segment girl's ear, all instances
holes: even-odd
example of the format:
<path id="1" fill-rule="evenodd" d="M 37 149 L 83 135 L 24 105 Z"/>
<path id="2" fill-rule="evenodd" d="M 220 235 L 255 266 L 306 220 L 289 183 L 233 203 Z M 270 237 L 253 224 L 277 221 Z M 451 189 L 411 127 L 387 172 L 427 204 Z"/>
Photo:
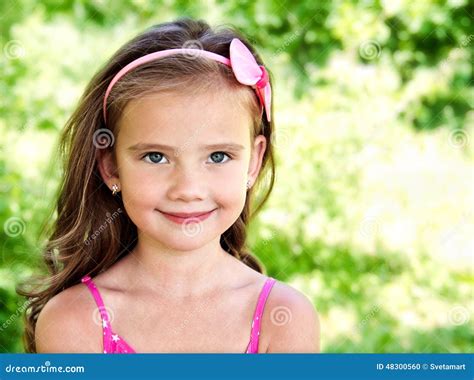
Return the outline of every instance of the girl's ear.
<path id="1" fill-rule="evenodd" d="M 250 182 L 250 187 L 254 184 L 257 178 L 261 168 L 264 154 L 266 149 L 267 143 L 265 136 L 260 135 L 255 138 L 254 143 L 253 149 L 251 154 L 248 173 L 248 179 Z"/>
<path id="2" fill-rule="evenodd" d="M 118 185 L 120 188 L 120 181 L 118 175 L 117 166 L 114 157 L 113 152 L 109 150 L 104 149 L 97 152 L 97 162 L 100 173 L 103 180 L 110 190 L 114 184 Z"/>

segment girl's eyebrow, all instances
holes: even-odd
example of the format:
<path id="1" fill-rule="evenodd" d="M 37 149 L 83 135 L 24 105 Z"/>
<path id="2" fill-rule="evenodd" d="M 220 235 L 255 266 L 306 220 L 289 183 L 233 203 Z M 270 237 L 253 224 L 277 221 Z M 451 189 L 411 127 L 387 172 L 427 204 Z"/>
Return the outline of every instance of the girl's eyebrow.
<path id="1" fill-rule="evenodd" d="M 160 144 L 142 143 L 138 143 L 133 145 L 128 148 L 129 151 L 137 151 L 154 149 L 166 151 L 180 150 L 184 148 L 174 147 L 171 146 Z M 245 147 L 239 144 L 231 143 L 221 143 L 217 144 L 204 145 L 199 148 L 203 149 L 217 149 L 239 151 L 245 149 Z"/>

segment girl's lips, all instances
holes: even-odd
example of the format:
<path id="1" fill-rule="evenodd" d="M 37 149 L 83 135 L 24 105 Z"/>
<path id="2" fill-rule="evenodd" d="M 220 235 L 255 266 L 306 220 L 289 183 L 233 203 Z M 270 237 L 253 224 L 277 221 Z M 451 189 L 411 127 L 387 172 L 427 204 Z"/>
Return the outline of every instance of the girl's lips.
<path id="1" fill-rule="evenodd" d="M 185 214 L 181 213 L 171 214 L 160 211 L 166 218 L 176 223 L 180 224 L 185 223 L 191 221 L 202 221 L 208 218 L 215 210 L 215 209 L 204 213 L 193 213 Z"/>

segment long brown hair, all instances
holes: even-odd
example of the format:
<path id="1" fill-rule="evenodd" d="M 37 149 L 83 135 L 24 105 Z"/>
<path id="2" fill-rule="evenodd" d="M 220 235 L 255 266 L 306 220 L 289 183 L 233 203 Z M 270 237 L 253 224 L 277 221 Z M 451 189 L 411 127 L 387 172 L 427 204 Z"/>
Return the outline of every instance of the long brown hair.
<path id="1" fill-rule="evenodd" d="M 115 74 L 128 63 L 150 52 L 183 47 L 197 47 L 229 58 L 229 45 L 233 38 L 239 38 L 254 55 L 257 62 L 263 66 L 262 60 L 244 37 L 230 27 L 211 29 L 207 23 L 186 18 L 153 26 L 121 47 L 92 79 L 86 88 L 75 111 L 67 122 L 59 141 L 59 150 L 64 170 L 55 209 L 56 215 L 42 232 L 47 238 L 43 253 L 43 258 L 49 273 L 19 286 L 17 292 L 29 300 L 25 315 L 24 345 L 26 352 L 36 352 L 35 339 L 35 328 L 38 315 L 48 301 L 63 290 L 80 282 L 81 278 L 87 274 L 93 277 L 107 269 L 133 249 L 137 242 L 137 229 L 126 213 L 120 196 L 113 196 L 101 177 L 97 165 L 99 150 L 97 144 L 92 144 L 99 130 L 110 131 L 115 136 L 117 120 L 128 101 L 148 93 L 178 89 L 203 88 L 212 81 L 218 80 L 232 88 L 252 94 L 252 101 L 248 103 L 254 119 L 253 136 L 264 135 L 267 140 L 267 146 L 258 180 L 248 193 L 242 213 L 231 227 L 221 235 L 220 243 L 224 250 L 260 273 L 264 273 L 264 268 L 245 246 L 248 222 L 261 208 L 271 193 L 275 176 L 275 168 L 272 145 L 273 122 L 267 120 L 265 113 L 261 116 L 257 98 L 251 88 L 239 84 L 228 67 L 213 61 L 178 55 L 151 62 L 135 69 L 117 83 L 109 98 L 106 128 L 102 112 L 102 104 L 106 88 Z M 113 144 L 108 149 L 114 151 Z"/>

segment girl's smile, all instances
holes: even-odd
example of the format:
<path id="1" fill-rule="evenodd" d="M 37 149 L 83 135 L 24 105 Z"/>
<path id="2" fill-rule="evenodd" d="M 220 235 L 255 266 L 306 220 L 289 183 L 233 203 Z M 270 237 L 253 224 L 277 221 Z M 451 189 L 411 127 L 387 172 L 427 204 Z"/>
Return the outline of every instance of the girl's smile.
<path id="1" fill-rule="evenodd" d="M 212 215 L 216 209 L 205 212 L 183 213 L 171 213 L 160 211 L 159 212 L 163 214 L 166 218 L 176 223 L 181 224 L 195 222 L 199 222 L 203 221 Z"/>

